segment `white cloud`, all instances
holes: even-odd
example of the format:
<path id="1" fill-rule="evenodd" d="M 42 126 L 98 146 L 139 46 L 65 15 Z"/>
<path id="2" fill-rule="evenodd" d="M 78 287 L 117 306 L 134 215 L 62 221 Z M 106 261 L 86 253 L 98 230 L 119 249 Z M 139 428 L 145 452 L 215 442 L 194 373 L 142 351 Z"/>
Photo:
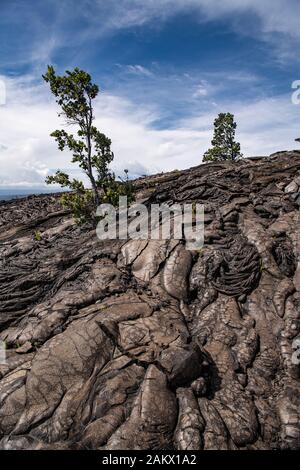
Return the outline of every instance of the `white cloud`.
<path id="1" fill-rule="evenodd" d="M 266 155 L 279 150 L 297 148 L 294 138 L 300 134 L 298 126 L 300 106 L 292 105 L 290 95 L 246 103 L 233 102 L 229 103 L 216 103 L 214 111 L 180 121 L 173 129 L 155 129 L 152 124 L 161 117 L 151 109 L 143 108 L 121 97 L 103 94 L 96 100 L 95 112 L 97 117 L 95 124 L 112 139 L 115 155 L 114 168 L 120 175 L 125 167 L 134 175 L 184 168 L 200 163 L 204 151 L 209 147 L 212 136 L 212 123 L 217 113 L 226 110 L 235 114 L 238 125 L 237 137 L 242 146 L 242 150 L 246 156 L 255 155 Z M 30 76 L 22 79 L 7 79 L 8 100 L 6 106 L 0 107 L 0 186 L 40 186 L 48 172 L 59 168 L 67 170 L 73 169 L 73 174 L 77 175 L 74 166 L 70 164 L 70 157 L 67 153 L 57 150 L 56 143 L 49 137 L 50 131 L 61 127 L 62 123 L 57 116 L 57 109 L 46 86 L 36 86 Z"/>
<path id="2" fill-rule="evenodd" d="M 112 35 L 119 30 L 152 23 L 156 27 L 168 19 L 178 14 L 191 12 L 199 22 L 207 22 L 213 20 L 226 19 L 228 25 L 242 34 L 269 41 L 281 58 L 286 59 L 293 55 L 297 55 L 300 37 L 299 19 L 300 15 L 300 0 L 119 0 L 66 0 L 62 2 L 57 0 L 48 0 L 40 5 L 47 3 L 51 8 L 51 19 L 43 14 L 43 8 L 38 5 L 23 5 L 23 2 L 18 2 L 18 13 L 13 2 L 5 2 L 0 19 L 0 28 L 10 26 L 17 30 L 22 28 L 25 23 L 30 24 L 31 36 L 24 42 L 24 47 L 15 50 L 15 54 L 11 54 L 1 58 L 5 65 L 25 64 L 31 63 L 38 67 L 46 62 L 52 62 L 54 54 L 61 47 L 65 48 L 69 46 L 73 48 L 86 44 L 91 40 L 108 35 Z"/>
<path id="3" fill-rule="evenodd" d="M 246 103 L 237 102 L 223 103 L 216 103 L 213 113 L 208 113 L 202 116 L 185 120 L 183 124 L 185 127 L 202 130 L 207 129 L 207 125 L 212 123 L 217 113 L 224 111 L 232 112 L 235 116 L 237 124 L 237 140 L 241 141 L 242 151 L 245 156 L 267 155 L 280 150 L 290 150 L 298 147 L 294 140 L 299 135 L 299 125 L 300 105 L 297 106 L 291 103 L 291 95 L 285 95 L 274 98 L 268 98 Z"/>
<path id="4" fill-rule="evenodd" d="M 6 101 L 6 87 L 5 82 L 0 76 L 0 106 L 1 106 L 5 105 Z"/>
<path id="5" fill-rule="evenodd" d="M 264 33 L 283 33 L 291 36 L 300 37 L 299 23 L 300 9 L 300 5 L 298 0 L 203 0 L 151 0 L 146 2 L 143 0 L 119 0 L 116 2 L 113 0 L 110 5 L 116 5 L 116 9 L 112 9 L 112 16 L 110 22 L 114 27 L 126 27 L 136 25 L 140 25 L 150 21 L 159 19 L 163 20 L 168 17 L 183 11 L 191 11 L 198 12 L 201 20 L 209 20 L 219 18 L 225 16 L 233 18 L 233 15 L 254 13 L 261 22 L 256 25 Z M 103 0 L 97 0 L 100 8 L 103 6 Z"/>
<path id="6" fill-rule="evenodd" d="M 297 56 L 300 37 L 299 19 L 300 15 L 300 0 L 146 0 L 98 0 L 95 4 L 94 0 L 86 0 L 89 6 L 86 10 L 86 14 L 91 22 L 97 24 L 97 27 L 90 30 L 90 35 L 102 35 L 126 28 L 152 23 L 156 26 L 171 17 L 184 12 L 192 12 L 195 18 L 200 22 L 207 22 L 213 20 L 226 19 L 229 25 L 240 34 L 253 36 L 269 42 L 273 48 L 276 60 L 286 60 Z M 99 19 L 97 15 L 102 16 L 104 11 L 107 15 L 106 20 L 99 25 Z"/>
<path id="7" fill-rule="evenodd" d="M 193 93 L 193 97 L 195 98 L 199 98 L 206 97 L 208 94 L 208 83 L 204 81 L 201 82 L 201 83 L 197 85 L 195 92 Z"/>
<path id="8" fill-rule="evenodd" d="M 149 77 L 151 77 L 153 74 L 149 69 L 141 65 L 137 65 L 139 64 L 135 65 L 129 65 L 127 66 L 127 70 L 131 73 L 138 75 L 143 75 Z"/>
<path id="9" fill-rule="evenodd" d="M 213 120 L 218 112 L 230 111 L 235 114 L 238 124 L 238 138 L 246 155 L 269 154 L 280 149 L 290 149 L 297 146 L 293 139 L 299 135 L 298 127 L 300 107 L 291 104 L 290 95 L 239 103 L 238 98 L 229 103 L 217 96 L 226 96 L 227 82 L 254 84 L 260 77 L 244 72 L 202 73 L 200 78 L 186 73 L 183 78 L 178 76 L 166 76 L 142 65 L 133 63 L 124 67 L 126 71 L 139 77 L 152 77 L 151 83 L 156 80 L 151 89 L 145 86 L 146 80 L 131 80 L 126 93 L 136 99 L 136 103 L 117 95 L 102 94 L 96 104 L 97 125 L 112 138 L 115 157 L 114 167 L 119 174 L 126 167 L 135 175 L 150 172 L 188 167 L 200 162 L 201 156 L 210 144 Z M 26 44 L 22 60 L 34 63 L 37 68 L 46 61 L 51 62 L 51 58 L 60 46 L 70 44 L 74 47 L 101 35 L 111 34 L 123 28 L 153 23 L 157 25 L 176 14 L 190 11 L 201 22 L 225 18 L 237 31 L 271 41 L 282 59 L 296 53 L 300 38 L 299 18 L 300 14 L 300 0 L 84 0 L 66 0 L 60 3 L 56 0 L 48 1 L 53 4 L 55 19 L 49 29 L 36 10 L 32 11 L 26 6 L 22 5 L 22 21 L 29 21 L 33 39 Z M 34 76 L 24 76 L 15 78 L 0 77 L 0 88 L 6 86 L 6 106 L 0 106 L 0 186 L 19 185 L 42 185 L 46 174 L 58 168 L 71 171 L 70 156 L 57 150 L 56 144 L 49 136 L 51 131 L 61 126 L 56 107 L 46 85 L 37 85 Z M 163 112 L 171 110 L 175 116 L 177 103 L 187 113 L 186 106 L 194 112 L 200 102 L 200 114 L 189 119 L 172 120 L 172 129 L 157 129 L 157 122 L 164 122 Z M 73 28 L 65 26 L 77 22 L 78 18 L 83 20 L 75 36 Z M 245 21 L 250 19 L 250 13 L 256 15 L 256 21 L 248 25 Z M 19 20 L 12 8 L 12 17 L 15 28 Z M 214 111 L 204 112 L 205 103 Z M 20 61 L 20 51 L 16 50 L 16 61 Z M 0 27 L 5 20 L 2 14 Z M 72 171 L 78 178 L 78 171 Z"/>

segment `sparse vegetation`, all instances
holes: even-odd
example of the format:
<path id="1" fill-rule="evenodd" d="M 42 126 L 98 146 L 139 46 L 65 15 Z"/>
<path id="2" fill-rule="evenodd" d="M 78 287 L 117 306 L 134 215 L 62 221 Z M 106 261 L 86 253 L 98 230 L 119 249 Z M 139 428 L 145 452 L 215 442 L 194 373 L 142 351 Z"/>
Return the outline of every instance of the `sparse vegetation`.
<path id="1" fill-rule="evenodd" d="M 34 237 L 36 241 L 40 241 L 42 240 L 42 236 L 40 232 L 39 231 L 35 231 L 34 236 Z"/>

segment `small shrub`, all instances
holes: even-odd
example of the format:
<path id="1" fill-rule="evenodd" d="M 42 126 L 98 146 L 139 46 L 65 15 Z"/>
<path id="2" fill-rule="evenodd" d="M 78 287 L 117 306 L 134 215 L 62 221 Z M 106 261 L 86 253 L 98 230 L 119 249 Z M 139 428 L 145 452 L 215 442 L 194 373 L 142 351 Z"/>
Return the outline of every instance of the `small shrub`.
<path id="1" fill-rule="evenodd" d="M 34 237 L 37 242 L 38 240 L 38 242 L 42 240 L 42 236 L 40 232 L 39 231 L 35 231 Z"/>
<path id="2" fill-rule="evenodd" d="M 87 222 L 92 220 L 94 218 L 93 214 L 94 210 L 93 201 L 93 196 L 92 191 L 86 190 L 81 191 L 83 192 L 67 193 L 63 194 L 60 200 L 63 207 L 71 211 L 76 223 L 80 225 Z"/>

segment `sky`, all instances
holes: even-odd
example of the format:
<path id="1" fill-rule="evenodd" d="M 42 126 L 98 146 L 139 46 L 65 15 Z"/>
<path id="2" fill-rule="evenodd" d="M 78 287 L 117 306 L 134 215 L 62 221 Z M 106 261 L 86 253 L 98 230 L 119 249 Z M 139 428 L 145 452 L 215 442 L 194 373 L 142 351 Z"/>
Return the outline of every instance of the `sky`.
<path id="1" fill-rule="evenodd" d="M 300 0 L 25 0 L 0 0 L 0 188 L 20 188 L 43 187 L 45 176 L 61 169 L 77 177 L 81 174 L 71 162 L 68 152 L 60 152 L 49 134 L 54 130 L 64 127 L 64 121 L 57 116 L 58 108 L 48 86 L 41 78 L 48 64 L 52 64 L 60 75 L 77 66 L 89 72 L 101 91 L 95 103 L 96 126 L 112 139 L 112 146 L 115 156 L 113 168 L 118 175 L 126 167 L 132 177 L 156 172 L 187 168 L 201 163 L 203 153 L 209 148 L 213 132 L 213 121 L 219 112 L 233 112 L 237 123 L 237 139 L 245 156 L 268 155 L 276 151 L 299 148 L 294 139 L 300 135 L 299 117 L 300 106 L 292 102 L 292 83 L 300 78 L 299 62 L 300 30 L 299 26 Z"/>

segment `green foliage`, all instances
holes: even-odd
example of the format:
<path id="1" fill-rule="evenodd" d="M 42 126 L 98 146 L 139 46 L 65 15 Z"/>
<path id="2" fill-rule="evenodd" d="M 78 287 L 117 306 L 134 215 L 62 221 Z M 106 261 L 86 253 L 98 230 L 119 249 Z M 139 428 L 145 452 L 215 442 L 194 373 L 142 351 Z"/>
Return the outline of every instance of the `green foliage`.
<path id="1" fill-rule="evenodd" d="M 46 178 L 47 185 L 54 183 L 73 191 L 63 195 L 62 202 L 65 207 L 71 210 L 76 220 L 81 223 L 93 217 L 96 207 L 100 202 L 101 195 L 103 202 L 117 203 L 119 195 L 128 195 L 132 200 L 133 192 L 131 184 L 128 180 L 128 174 L 126 181 L 117 182 L 114 175 L 108 168 L 114 157 L 111 147 L 111 140 L 94 126 L 93 101 L 97 96 L 99 92 L 98 86 L 92 83 L 91 76 L 86 72 L 77 68 L 72 71 L 66 71 L 65 75 L 61 76 L 56 75 L 53 66 L 48 66 L 47 71 L 43 78 L 50 86 L 51 91 L 62 111 L 59 115 L 64 115 L 68 124 L 77 126 L 76 136 L 63 130 L 55 130 L 51 135 L 56 140 L 59 150 L 69 149 L 72 154 L 72 163 L 76 163 L 87 175 L 91 184 L 92 190 L 86 189 L 81 181 L 75 179 L 71 180 L 67 174 L 59 170 L 55 175 Z"/>
<path id="2" fill-rule="evenodd" d="M 55 174 L 50 176 L 46 177 L 46 183 L 49 184 L 58 184 L 63 188 L 68 188 L 71 190 L 79 193 L 83 193 L 85 190 L 83 183 L 83 182 L 76 179 L 70 180 L 68 175 L 62 171 L 58 170 Z"/>
<path id="3" fill-rule="evenodd" d="M 127 200 L 128 204 L 134 201 L 134 190 L 132 182 L 128 179 L 128 170 L 124 170 L 125 174 L 125 179 L 121 178 L 120 177 L 120 181 L 117 181 L 114 174 L 112 174 L 102 182 L 102 186 L 104 194 L 102 199 L 104 203 L 109 203 L 117 207 L 119 200 L 119 196 L 127 196 Z"/>
<path id="4" fill-rule="evenodd" d="M 40 232 L 39 231 L 35 231 L 34 237 L 36 241 L 40 241 L 42 240 L 42 236 Z"/>
<path id="5" fill-rule="evenodd" d="M 60 200 L 64 208 L 69 209 L 72 213 L 75 220 L 78 225 L 94 220 L 94 214 L 93 195 L 91 190 L 86 190 L 86 189 L 82 192 L 67 193 L 63 194 Z"/>
<path id="6" fill-rule="evenodd" d="M 216 161 L 224 161 L 229 160 L 234 161 L 242 157 L 242 155 L 240 152 L 240 144 L 234 140 L 235 138 L 235 131 L 237 126 L 234 120 L 234 115 L 230 113 L 220 113 L 214 122 L 214 136 L 212 142 L 212 148 L 205 153 L 203 158 L 203 162 Z"/>
<path id="7" fill-rule="evenodd" d="M 76 221 L 79 225 L 93 219 L 94 215 L 93 195 L 92 191 L 85 188 L 83 182 L 76 179 L 70 180 L 69 176 L 65 173 L 58 170 L 55 175 L 49 176 L 46 179 L 46 183 L 49 184 L 53 183 L 58 184 L 62 187 L 70 189 L 72 192 L 67 193 L 63 194 L 60 200 L 64 208 L 65 208 L 71 211 Z"/>

